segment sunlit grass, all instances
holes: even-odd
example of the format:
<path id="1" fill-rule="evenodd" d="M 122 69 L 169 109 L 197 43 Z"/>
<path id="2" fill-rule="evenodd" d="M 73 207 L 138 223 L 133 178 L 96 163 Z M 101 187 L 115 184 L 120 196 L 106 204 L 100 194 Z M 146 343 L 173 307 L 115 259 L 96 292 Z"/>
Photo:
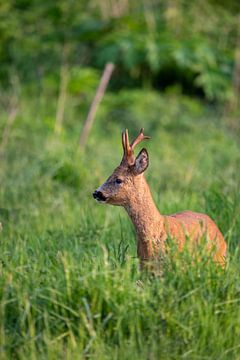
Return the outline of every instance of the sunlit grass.
<path id="1" fill-rule="evenodd" d="M 201 104 L 188 99 L 163 98 L 156 94 L 142 94 L 145 107 L 137 112 L 137 104 L 141 101 L 141 93 L 128 93 L 124 95 L 109 95 L 100 112 L 85 152 L 76 151 L 80 128 L 76 120 L 78 113 L 66 120 L 65 129 L 62 136 L 55 138 L 51 126 L 46 126 L 46 115 L 53 118 L 52 109 L 39 109 L 39 115 L 35 118 L 35 101 L 24 99 L 20 113 L 13 130 L 4 156 L 1 160 L 0 217 L 3 229 L 0 235 L 1 252 L 0 257 L 0 358 L 35 359 L 82 359 L 91 357 L 101 359 L 236 359 L 240 357 L 239 337 L 240 328 L 239 243 L 240 238 L 239 143 L 224 125 L 224 119 L 220 120 Z M 187 255 L 168 257 L 162 276 L 153 277 L 139 271 L 133 228 L 123 209 L 98 205 L 92 198 L 91 192 L 106 178 L 121 159 L 121 129 L 128 125 L 132 136 L 138 127 L 145 126 L 146 133 L 153 138 L 146 145 L 150 155 L 150 166 L 146 174 L 160 212 L 171 213 L 185 209 L 206 212 L 217 222 L 229 244 L 228 263 L 225 271 L 208 262 L 193 264 Z M 123 108 L 125 117 L 114 117 L 117 110 Z M 3 124 L 5 120 L 3 112 L 0 120 Z M 131 120 L 134 114 L 139 123 Z"/>

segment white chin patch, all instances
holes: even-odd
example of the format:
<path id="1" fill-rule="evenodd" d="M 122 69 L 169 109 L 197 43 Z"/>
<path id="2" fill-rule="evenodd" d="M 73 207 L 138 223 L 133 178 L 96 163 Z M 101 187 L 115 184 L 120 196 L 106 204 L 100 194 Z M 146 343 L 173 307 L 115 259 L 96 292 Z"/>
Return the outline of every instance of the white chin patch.
<path id="1" fill-rule="evenodd" d="M 107 203 L 105 202 L 107 201 L 99 200 L 98 199 L 98 203 L 103 204 Z"/>

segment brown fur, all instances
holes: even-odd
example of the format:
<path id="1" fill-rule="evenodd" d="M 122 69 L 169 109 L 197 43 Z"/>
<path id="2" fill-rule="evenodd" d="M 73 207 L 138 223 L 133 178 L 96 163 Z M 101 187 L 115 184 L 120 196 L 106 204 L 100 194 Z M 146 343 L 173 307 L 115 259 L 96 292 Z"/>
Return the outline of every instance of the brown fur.
<path id="1" fill-rule="evenodd" d="M 132 147 L 131 159 L 131 163 L 128 162 L 125 153 L 121 164 L 114 170 L 112 175 L 107 180 L 97 191 L 104 195 L 105 199 L 104 203 L 115 205 L 123 206 L 133 222 L 137 235 L 137 248 L 138 256 L 143 264 L 147 260 L 152 260 L 157 258 L 165 253 L 165 248 L 166 240 L 169 236 L 177 243 L 179 250 L 182 250 L 187 239 L 189 239 L 191 247 L 198 243 L 204 236 L 207 242 L 206 246 L 208 250 L 212 251 L 214 261 L 223 266 L 225 263 L 226 252 L 227 246 L 223 236 L 217 226 L 209 216 L 204 214 L 186 211 L 170 215 L 164 215 L 160 214 L 154 202 L 148 185 L 143 174 L 148 165 L 148 155 L 146 150 L 143 148 L 133 163 L 133 149 Z M 122 183 L 118 184 L 115 179 L 122 179 Z"/>

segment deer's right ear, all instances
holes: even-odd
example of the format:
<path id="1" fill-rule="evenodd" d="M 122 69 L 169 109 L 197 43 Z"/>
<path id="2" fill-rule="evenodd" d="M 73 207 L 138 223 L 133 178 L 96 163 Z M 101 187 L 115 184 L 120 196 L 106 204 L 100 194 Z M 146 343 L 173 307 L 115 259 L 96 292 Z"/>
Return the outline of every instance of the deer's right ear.
<path id="1" fill-rule="evenodd" d="M 134 171 L 135 175 L 138 175 L 144 172 L 147 168 L 149 164 L 149 158 L 147 150 L 144 148 L 143 148 L 138 155 L 135 161 L 134 166 Z"/>

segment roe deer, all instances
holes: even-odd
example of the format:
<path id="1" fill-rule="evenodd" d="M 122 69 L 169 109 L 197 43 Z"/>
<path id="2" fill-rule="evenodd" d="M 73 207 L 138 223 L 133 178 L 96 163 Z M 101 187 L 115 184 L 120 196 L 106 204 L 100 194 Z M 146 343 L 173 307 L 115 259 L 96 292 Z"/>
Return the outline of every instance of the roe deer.
<path id="1" fill-rule="evenodd" d="M 111 176 L 92 195 L 97 201 L 108 204 L 122 206 L 125 208 L 133 223 L 137 234 L 137 251 L 142 267 L 146 260 L 153 260 L 161 257 L 165 253 L 166 247 L 166 240 L 168 236 L 176 242 L 179 250 L 182 250 L 186 239 L 189 239 L 190 245 L 197 244 L 204 236 L 207 242 L 206 246 L 211 252 L 214 261 L 222 266 L 225 264 L 226 250 L 227 246 L 222 234 L 215 223 L 208 215 L 189 211 L 185 211 L 170 215 L 162 215 L 158 210 L 154 202 L 148 185 L 143 174 L 149 164 L 149 157 L 146 148 L 143 148 L 135 159 L 134 154 L 134 150 L 135 146 L 145 139 L 149 139 L 149 137 L 145 136 L 142 129 L 137 137 L 129 144 L 128 130 L 127 129 L 122 133 L 123 157 L 121 163 L 113 172 Z"/>

